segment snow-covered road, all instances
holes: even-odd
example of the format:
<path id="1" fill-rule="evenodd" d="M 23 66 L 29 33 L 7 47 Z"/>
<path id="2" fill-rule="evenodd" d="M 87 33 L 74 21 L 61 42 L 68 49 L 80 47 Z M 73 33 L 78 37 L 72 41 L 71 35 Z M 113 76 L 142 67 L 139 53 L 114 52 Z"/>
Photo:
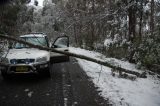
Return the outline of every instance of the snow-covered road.
<path id="1" fill-rule="evenodd" d="M 147 77 L 146 79 L 142 78 L 135 78 L 137 79 L 133 81 L 128 79 L 121 78 L 117 75 L 113 77 L 111 74 L 111 69 L 107 67 L 105 67 L 95 63 L 80 59 L 77 59 L 81 67 L 82 67 L 89 77 L 91 77 L 92 81 L 94 82 L 95 86 L 97 86 L 101 92 L 100 95 L 102 95 L 105 99 L 109 99 L 110 103 L 111 103 L 115 106 L 160 106 L 160 80 L 154 76 L 147 75 Z M 113 63 L 117 63 L 122 67 L 124 67 L 131 70 L 138 71 L 144 71 L 136 69 L 136 65 L 131 63 L 119 60 L 112 58 L 105 58 L 102 54 L 95 52 L 82 49 L 78 48 L 71 47 L 70 50 L 70 51 L 75 53 L 84 55 L 92 57 L 97 59 L 101 59 L 109 61 L 112 61 Z"/>

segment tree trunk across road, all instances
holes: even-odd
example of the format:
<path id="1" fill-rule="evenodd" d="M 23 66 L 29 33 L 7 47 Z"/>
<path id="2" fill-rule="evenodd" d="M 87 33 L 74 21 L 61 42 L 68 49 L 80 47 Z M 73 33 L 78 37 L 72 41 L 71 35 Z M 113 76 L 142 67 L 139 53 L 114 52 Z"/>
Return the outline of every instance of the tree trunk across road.
<path id="1" fill-rule="evenodd" d="M 19 39 L 20 38 L 10 37 L 12 36 L 7 36 L 0 34 L 0 38 L 6 39 L 8 40 L 15 41 L 20 43 L 25 44 L 29 46 L 34 48 L 38 48 L 44 50 L 50 51 L 63 54 L 74 57 L 87 60 L 93 62 L 106 66 L 112 68 L 121 72 L 123 72 L 135 75 L 138 77 L 142 78 L 146 78 L 146 73 L 144 72 L 141 73 L 126 69 L 123 68 L 118 66 L 117 64 L 117 66 L 113 65 L 110 63 L 106 61 L 96 59 L 83 55 L 81 55 L 65 51 L 55 50 L 57 49 L 52 48 L 44 47 L 37 45 L 32 44 Z"/>

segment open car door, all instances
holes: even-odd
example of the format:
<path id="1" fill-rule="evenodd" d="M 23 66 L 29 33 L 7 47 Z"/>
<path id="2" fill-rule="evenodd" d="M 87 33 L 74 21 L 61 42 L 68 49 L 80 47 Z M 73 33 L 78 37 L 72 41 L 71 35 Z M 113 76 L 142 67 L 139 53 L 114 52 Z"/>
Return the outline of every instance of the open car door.
<path id="1" fill-rule="evenodd" d="M 69 37 L 67 36 L 60 36 L 62 37 L 58 37 L 52 45 L 51 48 L 52 48 L 63 51 L 68 51 L 69 49 Z M 65 62 L 69 61 L 69 56 L 63 54 L 52 52 L 50 52 L 50 59 L 51 63 L 56 63 Z"/>

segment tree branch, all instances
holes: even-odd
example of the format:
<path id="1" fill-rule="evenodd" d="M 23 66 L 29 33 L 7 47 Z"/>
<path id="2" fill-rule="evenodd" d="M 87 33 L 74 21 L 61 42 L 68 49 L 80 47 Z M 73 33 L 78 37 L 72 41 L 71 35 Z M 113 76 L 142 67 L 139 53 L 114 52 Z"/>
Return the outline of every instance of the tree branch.
<path id="1" fill-rule="evenodd" d="M 115 66 L 110 63 L 106 61 L 99 60 L 89 57 L 86 56 L 73 53 L 70 52 L 57 50 L 53 48 L 44 47 L 37 45 L 32 44 L 19 39 L 20 38 L 16 38 L 9 36 L 7 36 L 0 34 L 0 38 L 6 39 L 8 40 L 15 41 L 20 43 L 25 44 L 31 47 L 40 49 L 54 52 L 58 53 L 63 54 L 74 57 L 87 60 L 93 62 L 109 67 L 120 71 L 123 72 L 135 75 L 138 77 L 142 78 L 146 78 L 146 74 L 145 72 L 141 73 L 137 72 L 122 68 L 118 66 Z"/>

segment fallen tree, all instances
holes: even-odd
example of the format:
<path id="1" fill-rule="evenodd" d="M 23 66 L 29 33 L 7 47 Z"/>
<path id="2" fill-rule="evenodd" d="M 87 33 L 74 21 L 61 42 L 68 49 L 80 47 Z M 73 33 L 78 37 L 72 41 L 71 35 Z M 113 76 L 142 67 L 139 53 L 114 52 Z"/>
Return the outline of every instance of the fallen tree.
<path id="1" fill-rule="evenodd" d="M 44 47 L 37 45 L 32 44 L 24 41 L 18 38 L 13 37 L 0 34 L 0 38 L 5 39 L 12 41 L 14 41 L 27 45 L 31 47 L 40 49 L 54 52 L 63 54 L 74 57 L 87 60 L 93 62 L 100 64 L 104 66 L 106 66 L 118 71 L 119 73 L 123 72 L 135 75 L 138 77 L 142 78 L 146 78 L 146 74 L 145 72 L 139 73 L 141 72 L 136 72 L 131 70 L 125 69 L 117 65 L 114 65 L 106 61 L 96 59 L 82 55 L 77 54 L 66 51 L 63 51 L 57 50 L 53 48 Z M 2 66 L 3 64 L 4 63 L 0 63 Z"/>

